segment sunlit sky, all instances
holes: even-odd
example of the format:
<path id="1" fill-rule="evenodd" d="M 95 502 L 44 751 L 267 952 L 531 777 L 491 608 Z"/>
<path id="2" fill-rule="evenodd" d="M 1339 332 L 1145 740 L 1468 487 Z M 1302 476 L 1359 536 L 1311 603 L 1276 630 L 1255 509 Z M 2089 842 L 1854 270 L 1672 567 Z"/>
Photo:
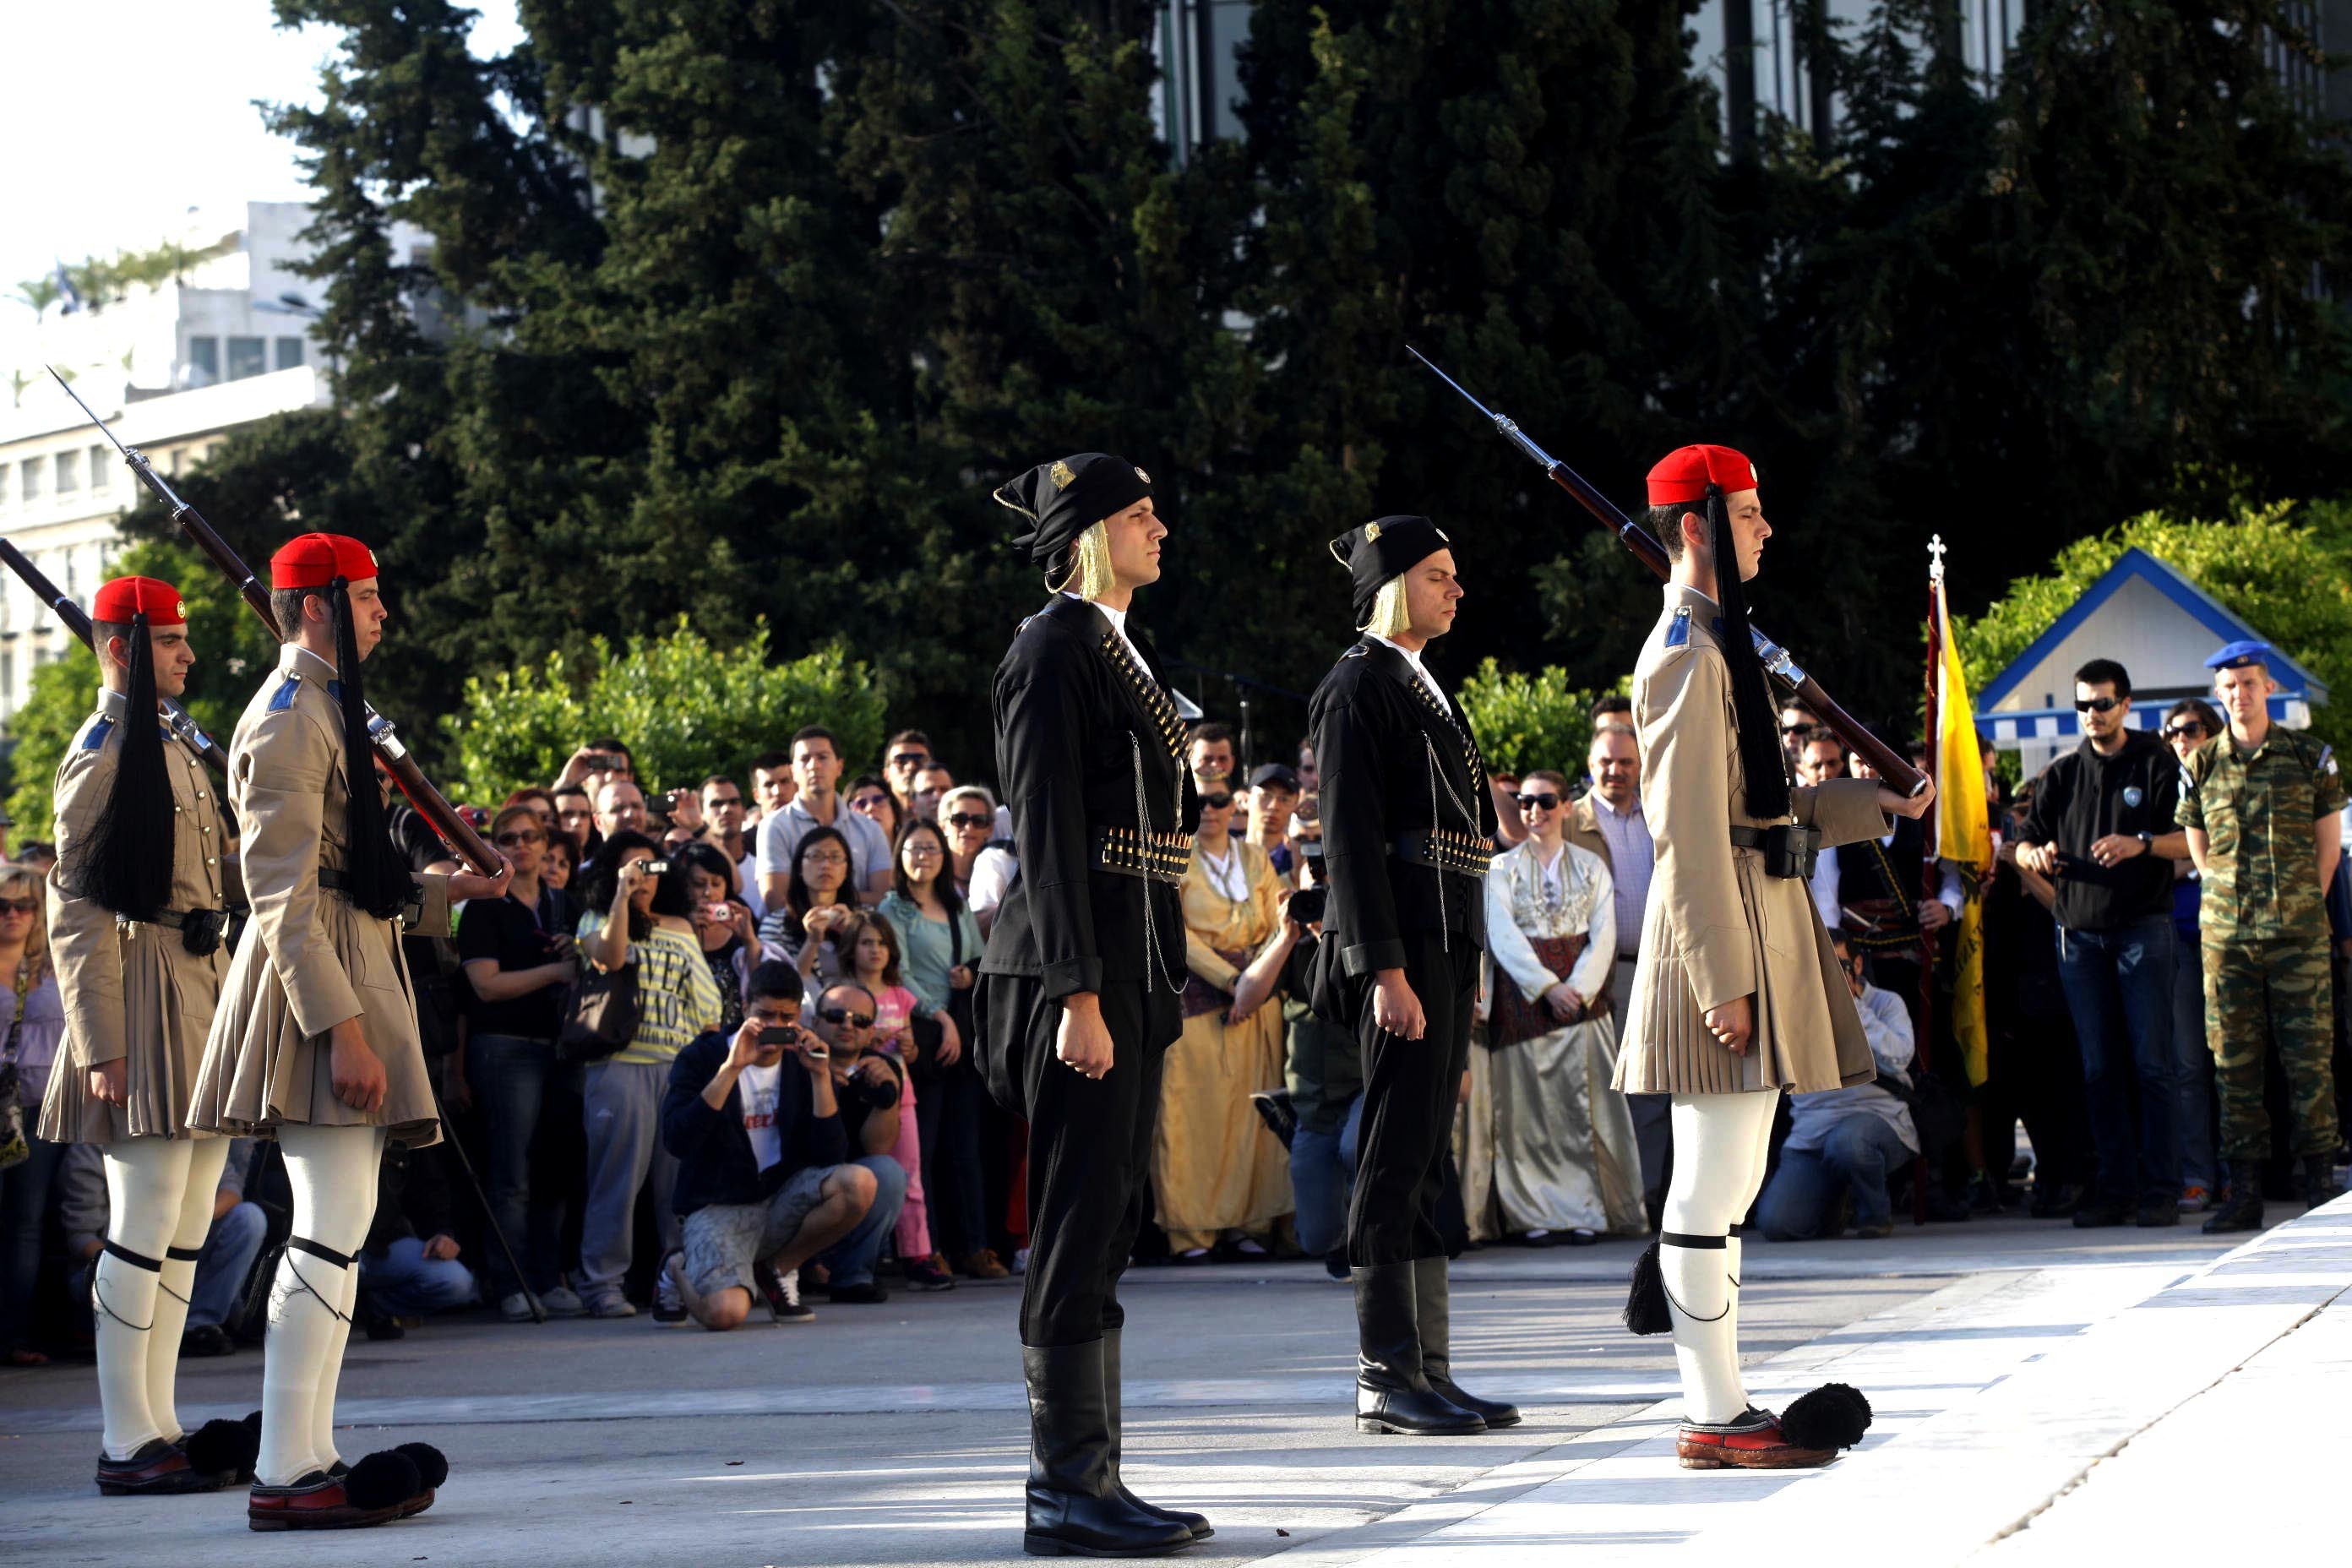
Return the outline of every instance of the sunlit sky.
<path id="1" fill-rule="evenodd" d="M 295 145 L 267 132 L 255 101 L 316 102 L 319 66 L 331 55 L 339 35 L 331 28 L 279 29 L 269 0 L 31 0 L 8 6 L 0 63 L 0 332 L 22 331 L 32 319 L 16 284 L 51 272 L 57 263 L 147 247 L 181 232 L 189 206 L 234 211 L 245 201 L 302 199 L 307 195 Z M 479 55 L 500 52 L 517 37 L 514 0 L 478 0 L 472 45 Z"/>

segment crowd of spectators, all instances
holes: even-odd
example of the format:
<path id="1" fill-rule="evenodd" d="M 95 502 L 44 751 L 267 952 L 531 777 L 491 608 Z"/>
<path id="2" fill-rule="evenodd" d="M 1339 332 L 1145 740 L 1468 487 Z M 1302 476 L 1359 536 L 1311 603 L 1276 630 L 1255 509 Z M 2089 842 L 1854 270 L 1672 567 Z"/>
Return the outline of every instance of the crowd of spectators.
<path id="1" fill-rule="evenodd" d="M 973 1060 L 973 993 L 990 926 L 1020 870 L 1006 813 L 984 784 L 960 782 L 920 731 L 900 731 L 870 760 L 812 724 L 748 766 L 649 795 L 622 737 L 583 744 L 547 785 L 515 791 L 483 824 L 515 871 L 505 896 L 463 906 L 452 939 L 404 941 L 451 1142 L 387 1154 L 356 1315 L 372 1336 L 400 1335 L 436 1312 L 477 1306 L 509 1319 L 636 1316 L 727 1331 L 760 1313 L 780 1321 L 1018 1273 L 1025 1264 L 1022 1130 L 987 1095 Z M 2103 659 L 2080 671 L 2083 745 L 2013 791 L 1984 777 L 1999 852 L 1980 877 L 1933 858 L 1918 824 L 1822 854 L 1810 883 L 1877 1063 L 1876 1080 L 1790 1100 L 1753 1222 L 1771 1238 L 1885 1237 L 1899 1225 L 2016 1211 L 2082 1226 L 2170 1224 L 2199 1212 L 2232 1229 L 2249 1199 L 2326 1196 L 2338 1150 L 2315 1159 L 2309 1047 L 2282 1013 L 2273 1048 L 2228 1062 L 2202 975 L 2244 927 L 2243 889 L 2227 879 L 2246 836 L 2187 826 L 2183 769 L 2209 742 L 2264 756 L 2260 697 L 2173 703 L 2158 735 L 2129 728 L 2128 673 Z M 1307 1001 L 1322 891 L 1317 771 L 1311 747 L 1251 766 L 1231 728 L 1204 721 L 1188 736 L 1195 849 L 1180 892 L 1187 933 L 1181 1035 L 1167 1050 L 1140 1262 L 1184 1266 L 1307 1256 L 1345 1279 L 1344 1217 L 1360 1128 L 1361 1069 L 1355 1040 Z M 1637 731 L 1623 698 L 1597 705 L 1583 754 L 1494 781 L 1503 839 L 1487 884 L 1489 952 L 1448 1183 L 1454 1245 L 1574 1246 L 1654 1229 L 1674 1155 L 1663 1101 L 1610 1087 L 1653 875 Z M 80 1279 L 105 1230 L 106 1188 L 95 1152 L 38 1142 L 0 1173 L 0 1350 L 23 1365 L 88 1338 Z M 223 1355 L 257 1336 L 267 1251 L 287 1234 L 284 1175 L 264 1142 L 233 1152 L 195 1283 L 185 1352 Z M 41 845 L 0 868 L 0 971 L 16 976 L 5 1059 L 36 1105 L 58 1052 L 65 1014 L 46 947 Z M 2335 993 L 2352 949 L 2352 903 L 2332 816 L 2273 843 L 2281 877 L 2328 889 Z M 1988 1073 L 1972 1082 L 1953 1027 L 1956 938 L 1970 901 L 1979 905 Z M 1803 784 L 1868 773 L 1840 738 L 1794 705 L 1779 715 L 1791 777 Z M 391 830 L 420 869 L 446 853 L 399 805 Z M 2214 925 L 2212 878 L 2237 889 L 2225 926 Z"/>

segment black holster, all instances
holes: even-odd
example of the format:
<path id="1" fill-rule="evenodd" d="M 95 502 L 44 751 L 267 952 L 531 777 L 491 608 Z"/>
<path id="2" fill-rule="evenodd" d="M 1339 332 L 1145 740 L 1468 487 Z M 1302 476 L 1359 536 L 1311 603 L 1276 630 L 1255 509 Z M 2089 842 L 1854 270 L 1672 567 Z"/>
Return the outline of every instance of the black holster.
<path id="1" fill-rule="evenodd" d="M 1765 874 L 1777 879 L 1811 879 L 1820 854 L 1820 831 L 1790 823 L 1764 828 L 1733 826 L 1728 832 L 1733 846 L 1758 850 L 1761 854 Z"/>

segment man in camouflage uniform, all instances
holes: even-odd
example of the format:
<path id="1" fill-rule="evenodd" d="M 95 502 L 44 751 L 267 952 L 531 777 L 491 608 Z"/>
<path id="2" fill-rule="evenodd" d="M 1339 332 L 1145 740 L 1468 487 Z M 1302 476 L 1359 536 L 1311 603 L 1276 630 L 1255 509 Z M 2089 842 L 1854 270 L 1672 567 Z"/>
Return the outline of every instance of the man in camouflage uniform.
<path id="1" fill-rule="evenodd" d="M 2339 1194 L 2332 1165 L 2339 1133 L 2331 1075 L 2332 1005 L 2325 894 L 2341 850 L 2335 816 L 2347 801 L 2332 750 L 2310 735 L 2273 724 L 2268 714 L 2270 647 L 2259 642 L 2232 642 L 2207 660 L 2229 726 L 2184 762 L 2178 816 L 2203 879 L 2200 926 L 2208 1034 L 2217 1054 L 2222 1155 L 2229 1167 L 2230 1196 L 2202 1227 L 2209 1233 L 2259 1229 L 2263 1220 L 2260 1168 L 2271 1144 L 2263 1100 L 2264 1050 L 2274 1040 L 2294 1110 L 2293 1151 L 2305 1165 L 2307 1206 L 2315 1207 Z"/>

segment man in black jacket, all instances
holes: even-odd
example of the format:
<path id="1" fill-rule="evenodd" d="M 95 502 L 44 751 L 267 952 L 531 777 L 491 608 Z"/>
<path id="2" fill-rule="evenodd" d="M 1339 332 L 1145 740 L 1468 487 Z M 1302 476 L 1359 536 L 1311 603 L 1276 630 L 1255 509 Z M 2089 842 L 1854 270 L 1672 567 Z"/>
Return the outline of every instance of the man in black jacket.
<path id="1" fill-rule="evenodd" d="M 804 1322 L 814 1316 L 789 1289 L 800 1266 L 856 1228 L 876 1199 L 875 1173 L 847 1160 L 847 1143 L 824 1044 L 799 1025 L 803 994 L 797 971 L 790 964 L 771 961 L 753 971 L 745 1022 L 732 1037 L 706 1033 L 680 1051 L 673 1065 L 661 1115 L 663 1144 L 680 1163 L 672 1201 L 683 1222 L 682 1250 L 665 1260 L 692 1315 L 709 1330 L 728 1331 L 745 1321 L 757 1290 L 767 1295 L 779 1321 Z"/>
<path id="2" fill-rule="evenodd" d="M 1030 1123 L 1027 1162 L 1031 1248 L 1019 1323 L 1033 1427 L 1024 1545 L 1032 1552 L 1144 1556 L 1181 1548 L 1211 1531 L 1204 1518 L 1141 1502 L 1119 1481 L 1119 1342 L 1125 1316 L 1116 1290 L 1141 1219 L 1165 1050 L 1180 1033 L 1186 936 L 1176 889 L 1191 853 L 1181 759 L 1185 731 L 1148 645 L 1126 623 L 1135 589 L 1158 579 L 1161 524 L 1144 470 L 1121 458 L 1089 452 L 1035 468 L 1000 489 L 995 498 L 1033 522 L 1021 540 L 1055 596 L 1022 625 L 996 673 L 993 694 L 998 769 L 1022 869 L 991 931 L 978 989 L 975 1058 L 997 1102 Z"/>
<path id="3" fill-rule="evenodd" d="M 1352 574 L 1354 623 L 1363 634 L 1323 680 L 1310 704 L 1329 897 L 1318 963 L 1317 1012 L 1353 1028 L 1360 1044 L 1364 1083 L 1360 1153 L 1347 1226 L 1360 1331 L 1358 1426 L 1364 1431 L 1472 1433 L 1517 1422 L 1516 1407 L 1469 1394 L 1451 1379 L 1447 1257 L 1438 1216 L 1485 935 L 1483 881 L 1496 828 L 1486 773 L 1465 716 L 1421 660 L 1427 643 L 1451 629 L 1462 593 L 1447 536 L 1427 518 L 1391 515 L 1351 531 L 1330 546 Z"/>
<path id="4" fill-rule="evenodd" d="M 2060 976 L 2080 1045 L 2097 1167 L 2097 1190 L 2074 1214 L 2076 1226 L 2115 1226 L 2135 1217 L 2142 1227 L 2176 1225 L 2181 1188 L 2170 1005 L 2177 942 L 2171 914 L 2175 859 L 2187 856 L 2186 834 L 2174 825 L 2180 767 L 2158 736 L 2125 728 L 2132 686 L 2122 665 L 2101 658 L 2076 671 L 2074 704 L 2086 737 L 2076 750 L 2053 761 L 2037 779 L 2016 856 L 2020 865 L 2054 881 Z M 2136 1071 L 2139 1105 L 2137 1139 L 2131 1118 L 2129 1073 Z"/>

